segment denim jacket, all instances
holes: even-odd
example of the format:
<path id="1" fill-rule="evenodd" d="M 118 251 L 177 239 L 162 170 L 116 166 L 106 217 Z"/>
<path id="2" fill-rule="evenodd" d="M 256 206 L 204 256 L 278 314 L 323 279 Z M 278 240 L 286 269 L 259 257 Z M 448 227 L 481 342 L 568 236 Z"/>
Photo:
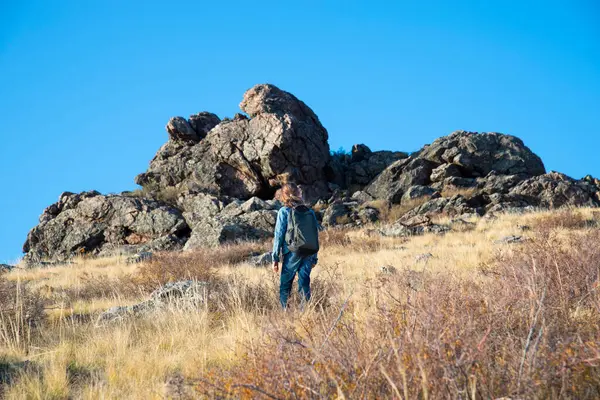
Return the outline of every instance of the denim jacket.
<path id="1" fill-rule="evenodd" d="M 287 229 L 289 214 L 291 209 L 287 207 L 281 207 L 278 212 L 274 236 L 273 252 L 272 253 L 273 261 L 277 262 L 281 262 L 281 256 L 286 254 L 290 252 L 290 251 L 285 240 L 285 237 Z M 318 259 L 316 254 L 310 256 L 313 260 L 313 265 L 317 264 Z"/>

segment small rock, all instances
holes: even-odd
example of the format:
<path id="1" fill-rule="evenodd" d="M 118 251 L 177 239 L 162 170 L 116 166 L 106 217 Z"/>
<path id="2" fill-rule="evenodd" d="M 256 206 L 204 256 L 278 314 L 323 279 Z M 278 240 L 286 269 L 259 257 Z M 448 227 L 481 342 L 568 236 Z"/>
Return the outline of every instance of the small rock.
<path id="1" fill-rule="evenodd" d="M 126 261 L 127 264 L 132 264 L 144 262 L 151 261 L 153 257 L 153 253 L 148 251 L 144 251 L 146 252 L 141 252 L 132 256 L 127 258 Z"/>
<path id="2" fill-rule="evenodd" d="M 379 269 L 380 273 L 388 275 L 396 274 L 397 271 L 395 267 L 391 265 L 382 265 L 384 266 L 380 266 Z"/>
<path id="3" fill-rule="evenodd" d="M 521 236 L 514 235 L 510 235 L 494 241 L 495 244 L 505 244 L 520 243 L 524 241 L 525 239 Z"/>
<path id="4" fill-rule="evenodd" d="M 417 263 L 422 262 L 426 262 L 431 258 L 434 256 L 430 253 L 423 253 L 425 254 L 420 254 L 415 257 L 415 262 Z"/>
<path id="5" fill-rule="evenodd" d="M 253 256 L 250 258 L 248 262 L 253 265 L 258 267 L 265 266 L 272 264 L 273 262 L 272 254 L 269 252 L 267 252 L 262 254 Z"/>
<path id="6" fill-rule="evenodd" d="M 528 231 L 532 228 L 530 226 L 526 225 L 517 225 L 518 229 L 520 229 L 522 231 Z"/>
<path id="7" fill-rule="evenodd" d="M 271 209 L 271 208 L 266 202 L 261 199 L 257 197 L 252 197 L 252 198 L 243 203 L 240 207 L 242 211 L 246 213 L 254 211 L 264 210 L 267 209 Z"/>
<path id="8" fill-rule="evenodd" d="M 372 196 L 367 193 L 363 191 L 356 191 L 351 197 L 351 199 L 361 203 L 368 202 L 374 200 Z"/>

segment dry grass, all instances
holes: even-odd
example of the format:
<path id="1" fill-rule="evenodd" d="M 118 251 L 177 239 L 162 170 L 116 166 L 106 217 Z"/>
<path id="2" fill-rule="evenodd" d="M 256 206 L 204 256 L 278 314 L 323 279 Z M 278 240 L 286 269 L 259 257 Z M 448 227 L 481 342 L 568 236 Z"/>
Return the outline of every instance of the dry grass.
<path id="1" fill-rule="evenodd" d="M 594 210 L 582 209 L 503 216 L 496 220 L 474 219 L 475 226 L 441 236 L 427 235 L 405 239 L 383 238 L 366 230 L 329 230 L 322 233 L 318 266 L 313 271 L 313 302 L 301 312 L 295 292 L 289 310 L 282 314 L 277 303 L 277 279 L 268 268 L 256 268 L 244 262 L 250 252 L 264 251 L 269 244 L 252 244 L 188 253 L 158 255 L 152 262 L 127 266 L 121 259 L 83 260 L 68 266 L 36 270 L 18 270 L 4 275 L 0 287 L 19 312 L 1 311 L 0 333 L 18 325 L 19 336 L 0 335 L 0 393 L 9 398 L 162 398 L 166 397 L 295 398 L 594 398 L 600 397 L 600 303 L 598 279 L 600 264 L 600 232 L 592 222 Z M 131 304 L 144 299 L 152 288 L 169 281 L 190 278 L 208 281 L 214 296 L 208 306 L 192 312 L 174 307 L 153 315 L 98 328 L 93 324 L 99 311 L 118 304 Z M 493 242 L 507 235 L 522 235 L 530 239 L 521 244 L 500 245 Z M 394 266 L 396 274 L 382 274 L 379 266 Z M 23 322 L 35 314 L 35 323 Z"/>
<path id="2" fill-rule="evenodd" d="M 406 201 L 401 204 L 391 204 L 384 200 L 375 200 L 364 204 L 363 206 L 377 209 L 379 212 L 379 219 L 384 223 L 392 223 L 397 221 L 401 217 L 409 211 L 425 203 L 430 200 L 428 197 L 422 197 Z"/>

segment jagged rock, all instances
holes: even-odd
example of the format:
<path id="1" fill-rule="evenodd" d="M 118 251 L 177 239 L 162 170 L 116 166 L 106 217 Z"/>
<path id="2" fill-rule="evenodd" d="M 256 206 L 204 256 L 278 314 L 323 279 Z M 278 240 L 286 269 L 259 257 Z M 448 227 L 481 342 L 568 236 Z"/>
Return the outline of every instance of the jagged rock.
<path id="1" fill-rule="evenodd" d="M 461 175 L 460 169 L 457 165 L 453 164 L 443 164 L 438 167 L 432 170 L 430 178 L 431 182 L 438 182 L 442 181 L 447 178 L 452 177 L 460 177 Z"/>
<path id="2" fill-rule="evenodd" d="M 137 317 L 157 311 L 167 305 L 175 306 L 177 309 L 196 308 L 207 303 L 209 298 L 208 293 L 209 284 L 206 282 L 188 280 L 169 283 L 160 288 L 156 289 L 150 296 L 149 300 L 130 306 L 119 306 L 113 307 L 100 314 L 96 322 L 96 326 L 102 326 L 109 323 L 118 322 L 130 317 Z"/>
<path id="3" fill-rule="evenodd" d="M 323 216 L 323 226 L 334 226 L 340 224 L 345 224 L 349 222 L 350 215 L 351 211 L 350 208 L 343 203 L 339 202 L 334 203 L 329 205 Z"/>
<path id="4" fill-rule="evenodd" d="M 61 195 L 59 201 L 46 209 L 40 218 L 40 224 L 31 230 L 22 250 L 26 253 L 24 260 L 30 264 L 45 260 L 63 261 L 75 255 L 88 254 L 97 254 L 109 248 L 128 245 L 143 251 L 154 245 L 166 251 L 180 248 L 189 234 L 189 228 L 179 210 L 158 201 L 113 195 L 102 195 L 95 191 L 76 194 L 66 192 Z"/>
<path id="5" fill-rule="evenodd" d="M 220 123 L 221 121 L 217 115 L 209 112 L 202 112 L 190 116 L 189 120 L 189 124 L 196 134 L 198 141 L 204 138 L 210 130 Z"/>
<path id="6" fill-rule="evenodd" d="M 402 195 L 401 203 L 409 203 L 414 200 L 418 199 L 427 198 L 435 198 L 440 197 L 439 192 L 427 186 L 422 186 L 416 185 L 418 186 L 412 186 Z"/>
<path id="7" fill-rule="evenodd" d="M 189 123 L 185 118 L 181 117 L 174 117 L 169 120 L 166 126 L 167 131 L 170 139 L 174 141 L 195 142 L 199 141 L 200 139 L 195 130 L 191 127 Z"/>
<path id="8" fill-rule="evenodd" d="M 498 133 L 481 133 L 462 131 L 456 131 L 449 135 L 436 140 L 430 145 L 425 147 L 418 153 L 417 157 L 431 161 L 439 165 L 444 164 L 457 164 L 472 177 L 486 175 L 492 171 L 506 175 L 525 174 L 531 176 L 545 174 L 545 168 L 540 158 L 536 155 L 517 137 Z"/>
<path id="9" fill-rule="evenodd" d="M 558 208 L 564 206 L 593 206 L 598 204 L 595 194 L 597 190 L 596 187 L 585 181 L 577 181 L 563 174 L 555 172 L 550 173 L 528 179 L 520 183 L 508 192 L 513 196 L 518 196 L 530 205 L 546 208 Z"/>
<path id="10" fill-rule="evenodd" d="M 252 198 L 243 203 L 240 207 L 242 211 L 246 213 L 249 212 L 260 210 L 268 210 L 273 208 L 270 206 L 264 201 L 256 197 L 252 197 Z"/>
<path id="11" fill-rule="evenodd" d="M 401 219 L 408 219 L 418 215 L 422 215 L 431 216 L 440 214 L 444 214 L 450 216 L 457 216 L 465 214 L 477 214 L 481 215 L 484 211 L 480 209 L 472 207 L 464 197 L 460 195 L 456 195 L 450 198 L 440 198 L 432 199 L 423 204 L 416 207 L 406 213 Z"/>
<path id="12" fill-rule="evenodd" d="M 365 208 L 360 208 L 357 212 L 357 216 L 359 220 L 362 224 L 373 223 L 378 221 L 379 219 L 380 212 L 376 209 L 371 207 L 363 207 Z"/>
<path id="13" fill-rule="evenodd" d="M 523 174 L 511 175 L 502 175 L 494 171 L 492 171 L 483 178 L 477 178 L 477 186 L 480 192 L 486 194 L 491 195 L 499 193 L 504 194 L 508 193 L 510 190 L 524 180 L 525 180 L 529 177 Z"/>
<path id="14" fill-rule="evenodd" d="M 272 237 L 276 221 L 277 210 L 263 210 L 235 215 L 229 215 L 222 213 L 212 218 L 205 219 L 195 224 L 192 233 L 183 250 L 188 250 L 200 247 L 214 247 L 226 243 L 233 243 L 241 241 L 250 241 L 263 240 Z"/>
<path id="15" fill-rule="evenodd" d="M 271 265 L 273 262 L 272 254 L 271 252 L 267 252 L 262 254 L 256 255 L 251 257 L 248 262 L 253 265 L 258 267 L 263 266 Z"/>
<path id="16" fill-rule="evenodd" d="M 433 162 L 423 159 L 410 158 L 404 159 L 395 162 L 378 175 L 377 178 L 366 187 L 365 191 L 376 199 L 383 199 L 393 203 L 399 203 L 405 191 L 412 186 L 420 185 L 423 186 L 430 184 L 430 176 L 432 171 L 436 166 Z"/>
<path id="17" fill-rule="evenodd" d="M 379 232 L 382 236 L 395 237 L 402 237 L 422 235 L 426 233 L 440 234 L 444 234 L 451 230 L 447 225 L 434 224 L 434 223 L 411 226 L 404 225 L 399 222 L 394 223 L 394 224 L 381 228 Z"/>
<path id="18" fill-rule="evenodd" d="M 375 199 L 372 196 L 367 193 L 363 191 L 358 191 L 352 194 L 351 198 L 352 200 L 357 201 L 361 203 L 369 202 Z"/>
<path id="19" fill-rule="evenodd" d="M 351 161 L 354 163 L 360 162 L 372 154 L 372 152 L 369 147 L 363 144 L 356 144 L 352 146 L 351 157 Z"/>
<path id="20" fill-rule="evenodd" d="M 283 91 L 272 85 L 257 85 L 245 93 L 240 106 L 252 119 L 239 118 L 232 121 L 224 121 L 215 126 L 204 139 L 192 146 L 186 146 L 170 140 L 158 152 L 146 173 L 138 175 L 136 183 L 149 188 L 163 188 L 173 186 L 187 186 L 247 200 L 251 196 L 270 197 L 275 188 L 269 183 L 279 175 L 286 174 L 298 183 L 311 186 L 320 182 L 319 191 L 328 190 L 324 171 L 329 159 L 328 133 L 311 109 L 291 94 Z"/>
<path id="21" fill-rule="evenodd" d="M 519 243 L 524 241 L 525 239 L 521 236 L 513 235 L 509 235 L 511 236 L 506 236 L 500 239 L 494 241 L 495 244 L 506 244 Z"/>

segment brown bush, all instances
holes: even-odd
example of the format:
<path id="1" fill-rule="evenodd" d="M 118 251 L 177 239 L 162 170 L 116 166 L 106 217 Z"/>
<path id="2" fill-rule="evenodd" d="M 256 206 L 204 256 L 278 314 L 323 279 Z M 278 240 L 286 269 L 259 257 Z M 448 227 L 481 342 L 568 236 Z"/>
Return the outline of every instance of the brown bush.
<path id="1" fill-rule="evenodd" d="M 580 229 L 588 227 L 595 226 L 595 221 L 587 219 L 581 212 L 575 209 L 564 209 L 562 210 L 556 210 L 540 218 L 535 219 L 532 223 L 532 228 L 542 231 L 549 231 L 561 228 L 564 229 Z"/>
<path id="2" fill-rule="evenodd" d="M 36 291 L 30 290 L 26 283 L 9 281 L 0 275 L 0 347 L 15 349 L 25 349 L 34 329 L 41 325 L 45 318 L 45 310 L 46 302 L 42 296 Z"/>
<path id="3" fill-rule="evenodd" d="M 352 301 L 338 301 L 335 306 L 304 314 L 292 313 L 274 322 L 264 339 L 249 349 L 241 363 L 231 368 L 212 369 L 198 381 L 197 390 L 204 395 L 241 398 L 269 397 L 274 398 L 499 398 L 597 398 L 600 394 L 600 298 L 598 281 L 600 262 L 600 231 L 593 231 L 584 236 L 575 234 L 559 240 L 547 238 L 533 240 L 498 259 L 495 269 L 474 279 L 466 279 L 446 273 L 430 274 L 407 270 L 374 283 L 372 295 L 376 311 L 366 317 L 357 315 Z"/>

